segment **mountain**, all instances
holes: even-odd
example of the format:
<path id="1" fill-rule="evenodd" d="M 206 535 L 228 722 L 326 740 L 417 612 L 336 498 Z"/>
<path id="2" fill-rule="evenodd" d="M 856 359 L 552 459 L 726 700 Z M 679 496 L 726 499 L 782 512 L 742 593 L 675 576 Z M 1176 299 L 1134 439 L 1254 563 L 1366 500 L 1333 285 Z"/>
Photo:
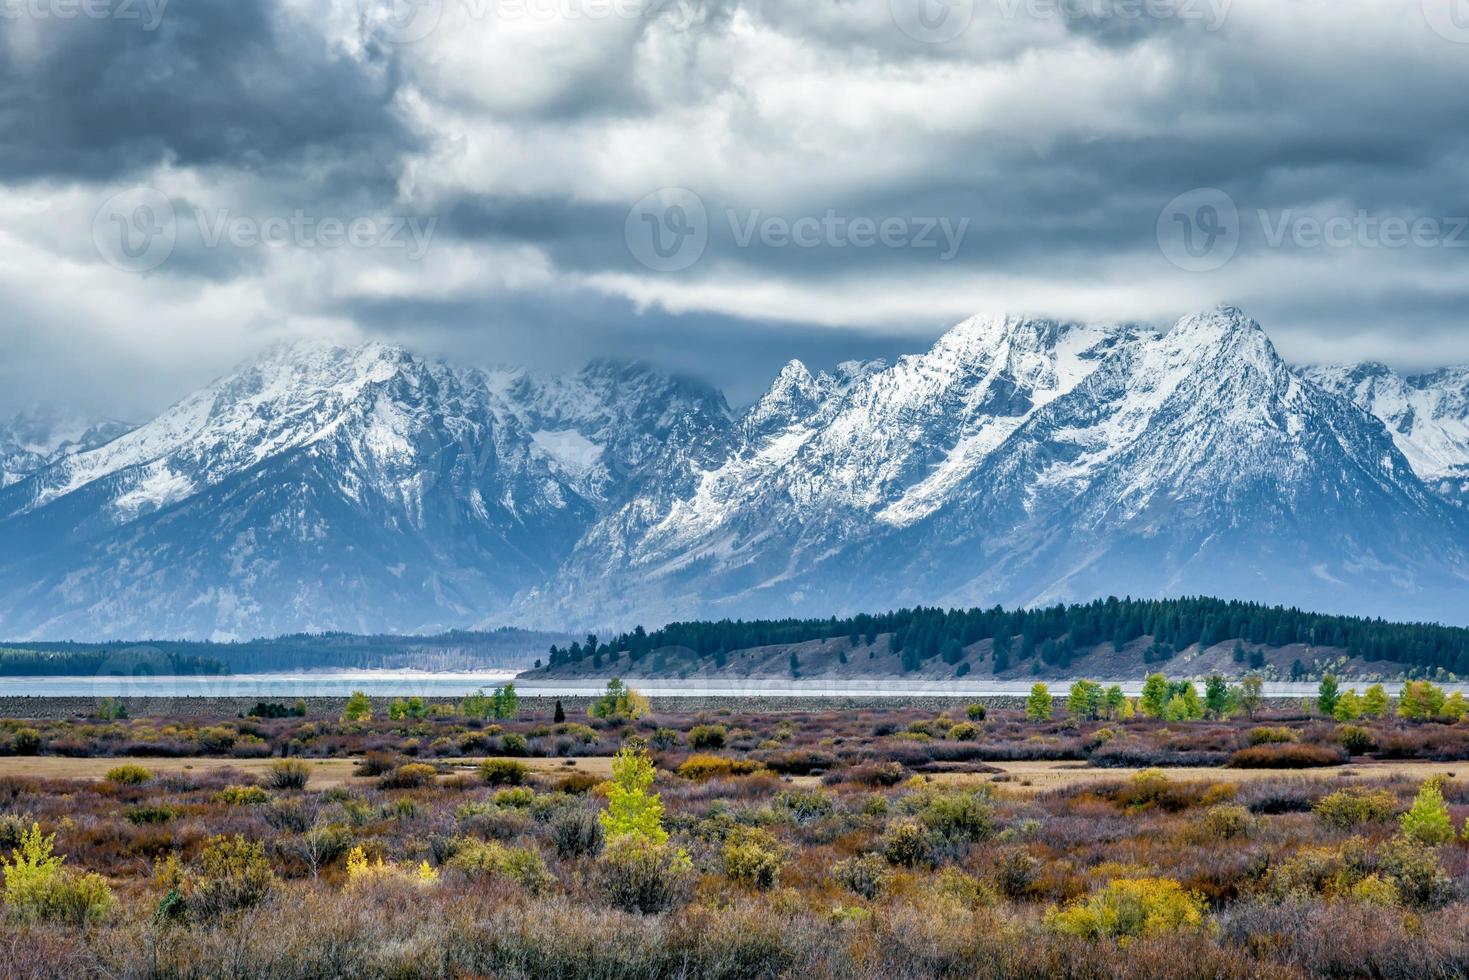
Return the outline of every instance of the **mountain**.
<path id="1" fill-rule="evenodd" d="M 1399 449 L 1421 479 L 1442 496 L 1463 506 L 1469 504 L 1469 367 L 1460 367 L 1403 377 L 1381 363 L 1370 362 L 1358 364 L 1309 368 L 1304 374 L 1317 385 L 1346 397 L 1384 422 Z"/>
<path id="2" fill-rule="evenodd" d="M 1353 404 L 1304 380 L 1281 361 L 1261 328 L 1235 308 L 1184 319 L 1165 335 L 1129 326 L 1097 327 L 1012 317 L 968 320 L 926 353 L 824 379 L 791 364 L 748 416 L 739 449 L 641 535 L 618 539 L 589 534 L 538 600 L 562 617 L 586 602 L 623 620 L 838 614 L 916 604 L 1040 604 L 1125 592 L 1146 595 L 1214 594 L 1306 604 L 1326 610 L 1454 619 L 1469 568 L 1465 522 L 1422 484 L 1380 424 Z"/>
<path id="3" fill-rule="evenodd" d="M 512 596 L 549 576 L 598 514 L 609 494 L 664 458 L 674 433 L 730 423 L 720 395 L 643 370 L 594 365 L 573 379 L 540 380 L 524 371 L 458 371 L 377 343 L 353 350 L 318 343 L 275 347 L 260 360 L 190 396 L 149 423 L 101 447 L 69 455 L 0 491 L 0 610 L 0 629 L 11 637 L 140 636 L 233 638 L 285 632 L 349 629 L 359 632 L 420 631 L 478 621 L 503 610 Z"/>
<path id="4" fill-rule="evenodd" d="M 1390 413 L 1387 382 L 1342 381 L 1353 369 L 1296 371 L 1282 361 L 1259 325 L 1234 308 L 1183 318 L 1167 333 L 1132 324 L 1084 324 L 1015 316 L 974 318 L 956 326 L 925 353 L 815 372 L 792 360 L 755 404 L 736 414 L 714 388 L 641 365 L 601 360 L 567 377 L 430 363 L 393 346 L 300 344 L 275 348 L 133 430 L 31 461 L 0 493 L 0 634 L 11 638 L 124 637 L 236 638 L 305 631 L 422 632 L 482 624 L 577 629 L 729 616 L 824 616 L 918 604 L 1030 606 L 1121 593 L 1150 597 L 1213 594 L 1355 614 L 1461 622 L 1469 568 L 1469 514 L 1453 500 L 1464 399 L 1448 373 L 1397 382 L 1413 413 Z"/>
<path id="5" fill-rule="evenodd" d="M 51 408 L 36 407 L 22 412 L 5 422 L 0 422 L 0 488 L 10 485 L 63 456 L 98 447 L 130 431 L 133 426 L 117 420 L 92 418 Z"/>

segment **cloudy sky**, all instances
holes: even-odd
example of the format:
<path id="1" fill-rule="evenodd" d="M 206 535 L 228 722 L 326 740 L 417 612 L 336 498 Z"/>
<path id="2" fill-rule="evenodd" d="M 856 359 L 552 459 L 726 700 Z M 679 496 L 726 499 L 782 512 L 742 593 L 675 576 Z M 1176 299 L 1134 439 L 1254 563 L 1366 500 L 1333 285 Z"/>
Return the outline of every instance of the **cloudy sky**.
<path id="1" fill-rule="evenodd" d="M 131 0 L 0 0 L 0 412 L 42 399 L 140 419 L 267 344 L 284 338 L 389 339 L 431 355 L 562 368 L 601 354 L 636 356 L 706 376 L 746 399 L 791 355 L 821 365 L 921 348 L 955 319 L 986 310 L 1163 322 L 1226 299 L 1247 307 L 1296 361 L 1378 358 L 1408 369 L 1469 359 L 1469 0 Z"/>

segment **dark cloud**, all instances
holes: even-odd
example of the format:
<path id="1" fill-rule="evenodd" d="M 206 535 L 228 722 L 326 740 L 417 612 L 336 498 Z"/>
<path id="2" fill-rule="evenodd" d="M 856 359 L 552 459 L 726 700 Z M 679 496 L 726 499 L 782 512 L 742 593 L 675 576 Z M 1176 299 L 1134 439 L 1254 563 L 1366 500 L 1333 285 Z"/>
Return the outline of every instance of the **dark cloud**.
<path id="1" fill-rule="evenodd" d="M 141 0 L 132 6 L 111 0 L 113 8 L 140 16 L 0 18 L 0 48 L 11 54 L 0 62 L 0 178 L 109 180 L 167 161 L 181 167 L 225 166 L 266 172 L 305 165 L 318 170 L 321 179 L 375 182 L 390 189 L 396 176 L 395 158 L 419 142 L 392 110 L 398 75 L 390 59 L 371 66 L 330 50 L 325 38 L 289 21 L 272 0 L 174 0 Z"/>

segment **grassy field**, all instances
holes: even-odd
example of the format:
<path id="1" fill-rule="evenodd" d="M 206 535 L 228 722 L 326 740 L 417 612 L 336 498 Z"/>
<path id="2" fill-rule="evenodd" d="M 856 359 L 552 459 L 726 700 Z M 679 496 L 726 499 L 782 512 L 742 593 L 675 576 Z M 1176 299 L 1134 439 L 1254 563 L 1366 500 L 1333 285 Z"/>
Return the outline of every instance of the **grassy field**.
<path id="1" fill-rule="evenodd" d="M 0 916 L 1 975 L 23 977 L 265 977 L 728 978 L 1134 977 L 1165 978 L 1451 977 L 1469 975 L 1469 788 L 1469 724 L 1385 715 L 1344 724 L 1299 709 L 1208 720 L 1029 718 L 1017 710 L 939 711 L 914 705 L 800 712 L 658 710 L 632 717 L 556 719 L 539 706 L 509 720 L 467 716 L 459 705 L 417 706 L 418 717 L 152 717 L 0 720 L 0 856 L 13 855 Z"/>

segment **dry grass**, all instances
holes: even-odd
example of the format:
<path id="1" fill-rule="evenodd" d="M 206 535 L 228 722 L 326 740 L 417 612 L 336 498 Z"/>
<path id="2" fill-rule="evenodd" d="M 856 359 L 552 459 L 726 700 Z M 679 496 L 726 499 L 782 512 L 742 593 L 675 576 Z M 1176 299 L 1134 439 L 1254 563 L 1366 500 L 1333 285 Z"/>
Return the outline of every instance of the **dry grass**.
<path id="1" fill-rule="evenodd" d="M 1322 769 L 1240 769 L 1209 767 L 1171 767 L 1166 770 L 1169 779 L 1180 782 L 1203 781 L 1215 783 L 1240 783 L 1288 777 L 1322 780 L 1355 780 L 1400 777 L 1421 781 L 1431 776 L 1447 774 L 1453 779 L 1456 768 L 1453 764 L 1412 761 L 1408 762 L 1372 762 Z M 998 781 L 1025 796 L 1078 786 L 1114 782 L 1128 778 L 1141 770 L 1137 768 L 1092 769 L 1083 763 L 1046 761 L 994 762 L 1004 773 Z M 957 773 L 933 775 L 932 779 L 945 784 L 974 784 L 997 781 L 996 777 Z"/>

